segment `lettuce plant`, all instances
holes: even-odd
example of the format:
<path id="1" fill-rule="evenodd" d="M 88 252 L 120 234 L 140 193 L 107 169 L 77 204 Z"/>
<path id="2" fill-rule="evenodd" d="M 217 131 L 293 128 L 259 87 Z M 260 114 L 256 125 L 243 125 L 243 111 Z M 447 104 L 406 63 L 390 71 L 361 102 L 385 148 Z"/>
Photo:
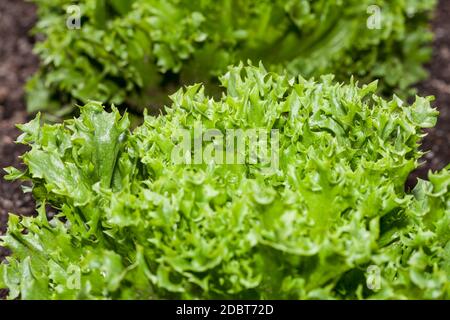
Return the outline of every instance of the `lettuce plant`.
<path id="1" fill-rule="evenodd" d="M 430 107 L 430 98 L 418 98 L 410 107 L 396 97 L 388 101 L 376 94 L 377 83 L 360 86 L 352 80 L 348 85 L 333 81 L 333 76 L 324 76 L 316 81 L 266 71 L 263 67 L 241 66 L 231 68 L 219 79 L 226 92 L 219 99 L 207 96 L 202 85 L 188 86 L 171 96 L 172 104 L 158 117 L 146 115 L 143 125 L 131 130 L 127 115 L 122 115 L 114 108 L 108 113 L 99 102 L 90 102 L 80 109 L 80 116 L 61 124 L 41 125 L 39 117 L 19 128 L 24 132 L 17 141 L 31 147 L 22 157 L 27 170 L 8 169 L 8 179 L 32 181 L 31 191 L 38 202 L 37 217 L 10 216 L 8 231 L 0 243 L 13 253 L 0 267 L 0 287 L 9 287 L 9 299 L 159 299 L 163 298 L 340 299 L 450 298 L 450 168 L 429 175 L 429 181 L 420 181 L 411 194 L 404 191 L 406 177 L 418 164 L 421 153 L 417 148 L 423 129 L 435 125 L 437 112 Z M 185 129 L 193 143 L 198 140 L 198 132 L 255 129 L 278 130 L 278 166 L 261 163 L 222 164 L 214 159 L 190 164 L 175 164 L 172 155 L 179 142 L 178 131 Z M 214 140 L 202 140 L 202 147 L 218 146 Z M 46 215 L 50 205 L 59 213 L 51 219 Z M 236 150 L 250 159 L 249 148 Z"/>
<path id="2" fill-rule="evenodd" d="M 46 110 L 61 115 L 71 112 L 75 101 L 85 103 L 90 99 L 118 104 L 125 103 L 135 109 L 164 101 L 160 94 L 176 88 L 179 83 L 186 84 L 214 82 L 217 76 L 225 72 L 228 65 L 246 60 L 261 61 L 272 70 L 287 69 L 291 75 L 309 77 L 332 73 L 341 81 L 348 80 L 352 74 L 365 84 L 380 78 L 380 91 L 390 95 L 394 90 L 401 95 L 406 95 L 410 86 L 426 76 L 422 66 L 430 55 L 429 42 L 432 34 L 427 30 L 428 15 L 437 1 L 395 0 L 317 0 L 156 0 L 91 0 L 76 2 L 72 0 L 33 0 L 39 7 L 39 18 L 36 31 L 44 36 L 44 40 L 38 43 L 35 50 L 42 60 L 40 69 L 27 85 L 29 111 Z M 80 29 L 67 29 L 67 22 L 80 18 Z M 78 3 L 80 12 L 74 11 L 66 14 L 67 7 Z M 213 91 L 216 86 L 211 85 L 209 90 Z"/>

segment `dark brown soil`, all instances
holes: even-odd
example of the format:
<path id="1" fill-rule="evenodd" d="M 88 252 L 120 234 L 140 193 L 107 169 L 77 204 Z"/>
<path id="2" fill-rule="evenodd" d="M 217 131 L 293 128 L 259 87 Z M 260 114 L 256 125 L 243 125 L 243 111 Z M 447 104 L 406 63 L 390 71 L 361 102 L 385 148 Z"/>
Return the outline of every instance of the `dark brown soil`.
<path id="1" fill-rule="evenodd" d="M 428 64 L 428 69 L 431 77 L 419 85 L 419 94 L 423 96 L 432 95 L 436 97 L 434 105 L 440 112 L 439 120 L 435 128 L 428 130 L 428 136 L 424 138 L 422 149 L 429 152 L 425 155 L 423 159 L 426 163 L 410 176 L 408 183 L 409 187 L 415 185 L 417 177 L 425 179 L 430 168 L 433 171 L 441 169 L 450 163 L 450 1 L 446 0 L 441 0 L 433 21 L 433 28 L 435 36 L 432 61 Z"/>
<path id="2" fill-rule="evenodd" d="M 31 52 L 34 40 L 28 35 L 29 31 L 35 23 L 35 9 L 33 5 L 24 1 L 10 0 L 0 0 L 0 7 L 0 135 L 0 168 L 9 166 L 17 166 L 21 163 L 19 157 L 24 151 L 24 147 L 15 144 L 14 142 L 18 134 L 15 124 L 27 121 L 24 102 L 23 86 L 27 78 L 35 72 L 39 60 Z M 12 212 L 24 215 L 31 215 L 34 210 L 34 204 L 30 195 L 23 194 L 19 183 L 9 183 L 3 180 L 4 172 L 1 168 L 0 171 L 0 235 L 5 231 L 8 213 Z M 0 247 L 0 262 L 6 253 L 4 249 Z"/>
<path id="3" fill-rule="evenodd" d="M 15 127 L 15 123 L 22 123 L 28 121 L 25 109 L 23 86 L 29 76 L 36 70 L 39 61 L 31 52 L 35 41 L 28 33 L 36 21 L 34 5 L 21 0 L 0 0 L 0 168 L 11 166 L 20 166 L 20 160 L 18 156 L 24 152 L 24 146 L 13 144 L 19 132 Z M 418 86 L 420 95 L 436 95 L 435 105 L 441 113 L 437 127 L 428 131 L 428 136 L 424 139 L 423 150 L 431 150 L 424 157 L 424 165 L 412 174 L 408 182 L 409 187 L 414 185 L 417 177 L 425 178 L 429 169 L 436 170 L 440 169 L 450 162 L 450 150 L 449 146 L 450 136 L 450 0 L 441 0 L 433 22 L 433 29 L 435 33 L 434 52 L 433 60 L 428 66 L 430 78 Z M 23 215 L 34 214 L 34 203 L 30 195 L 23 195 L 19 183 L 11 183 L 3 180 L 4 173 L 0 171 L 0 235 L 5 231 L 8 212 L 12 212 Z M 0 248 L 0 262 L 7 253 L 5 249 Z M 0 290 L 0 300 L 6 292 Z"/>

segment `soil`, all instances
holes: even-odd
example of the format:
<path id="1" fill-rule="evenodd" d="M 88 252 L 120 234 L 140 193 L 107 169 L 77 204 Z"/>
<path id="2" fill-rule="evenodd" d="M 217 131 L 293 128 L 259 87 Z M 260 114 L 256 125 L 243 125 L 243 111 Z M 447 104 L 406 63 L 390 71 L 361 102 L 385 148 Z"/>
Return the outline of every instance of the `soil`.
<path id="1" fill-rule="evenodd" d="M 30 34 L 30 30 L 36 22 L 35 9 L 34 5 L 22 0 L 0 0 L 0 168 L 11 166 L 21 166 L 19 157 L 24 151 L 24 146 L 14 144 L 18 134 L 15 124 L 25 122 L 29 120 L 26 114 L 23 87 L 28 77 L 34 73 L 38 65 L 38 59 L 31 53 L 35 40 Z M 450 162 L 450 150 L 449 146 L 450 136 L 450 0 L 441 0 L 433 21 L 433 29 L 435 33 L 434 50 L 433 58 L 427 67 L 430 73 L 430 78 L 417 86 L 421 95 L 433 95 L 437 98 L 434 104 L 440 112 L 440 118 L 436 127 L 428 130 L 428 134 L 424 139 L 422 150 L 430 151 L 423 158 L 424 164 L 410 176 L 406 187 L 411 188 L 416 182 L 418 177 L 426 178 L 428 171 L 441 169 Z M 4 174 L 1 169 L 0 176 L 0 235 L 5 232 L 8 213 L 12 212 L 22 215 L 31 215 L 34 211 L 34 202 L 29 194 L 23 194 L 19 183 L 6 182 L 3 178 Z M 8 252 L 0 247 L 0 262 Z M 0 299 L 6 292 L 0 290 Z"/>
<path id="2" fill-rule="evenodd" d="M 10 0 L 0 0 L 0 7 L 0 168 L 9 166 L 20 166 L 19 156 L 25 151 L 23 147 L 14 143 L 19 131 L 15 128 L 15 123 L 23 123 L 28 120 L 25 110 L 24 94 L 23 87 L 28 77 L 34 73 L 37 68 L 38 60 L 32 53 L 34 39 L 28 35 L 36 20 L 34 5 L 24 1 Z M 32 198 L 29 194 L 23 194 L 19 183 L 9 183 L 4 180 L 4 170 L 0 170 L 0 235 L 5 231 L 8 213 L 12 212 L 23 215 L 31 215 L 34 211 L 34 204 Z M 0 262 L 7 252 L 0 246 Z"/>
<path id="3" fill-rule="evenodd" d="M 429 78 L 418 86 L 419 94 L 423 96 L 432 95 L 437 99 L 433 103 L 440 113 L 436 127 L 427 131 L 428 135 L 424 139 L 422 145 L 422 150 L 429 152 L 423 157 L 424 164 L 410 176 L 407 186 L 411 187 L 415 185 L 418 177 L 423 179 L 427 178 L 427 174 L 429 170 L 437 171 L 443 168 L 450 163 L 450 1 L 446 0 L 440 0 L 432 25 L 435 36 L 433 47 L 433 57 L 427 68 L 430 74 Z"/>

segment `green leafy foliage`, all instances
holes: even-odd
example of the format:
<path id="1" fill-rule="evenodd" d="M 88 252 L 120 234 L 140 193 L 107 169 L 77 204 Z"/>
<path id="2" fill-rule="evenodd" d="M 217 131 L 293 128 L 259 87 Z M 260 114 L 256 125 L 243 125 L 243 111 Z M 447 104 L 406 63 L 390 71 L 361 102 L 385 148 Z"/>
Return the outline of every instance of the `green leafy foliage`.
<path id="1" fill-rule="evenodd" d="M 401 96 L 406 96 L 411 85 L 424 78 L 426 74 L 421 65 L 429 59 L 431 34 L 427 29 L 428 16 L 437 1 L 397 0 L 318 0 L 144 0 L 140 1 L 124 0 L 119 1 L 91 0 L 76 2 L 69 0 L 32 0 L 38 5 L 40 18 L 35 31 L 45 36 L 45 40 L 37 44 L 36 51 L 42 61 L 40 69 L 27 85 L 29 111 L 46 110 L 60 116 L 70 112 L 75 102 L 86 103 L 90 99 L 116 104 L 125 103 L 136 108 L 161 103 L 167 92 L 181 84 L 205 83 L 212 82 L 232 64 L 248 60 L 261 61 L 273 71 L 287 69 L 291 75 L 309 78 L 328 73 L 335 74 L 339 81 L 349 80 L 351 74 L 365 84 L 380 78 L 380 91 L 390 95 L 394 91 Z M 73 4 L 79 4 L 81 17 L 81 29 L 68 30 L 66 20 L 77 16 L 66 14 L 66 9 Z M 375 5 L 380 9 L 380 25 L 376 25 L 378 12 L 370 9 Z"/>
<path id="2" fill-rule="evenodd" d="M 9 230 L 0 243 L 13 251 L 0 268 L 0 286 L 9 288 L 9 298 L 38 299 L 99 299 L 220 298 L 283 299 L 416 298 L 423 299 L 450 298 L 450 167 L 438 173 L 431 173 L 428 181 L 420 181 L 411 194 L 404 191 L 404 183 L 409 173 L 416 167 L 421 154 L 418 149 L 422 129 L 435 125 L 437 113 L 430 105 L 430 98 L 419 98 L 409 107 L 396 97 L 388 101 L 375 94 L 377 83 L 360 86 L 352 81 L 347 85 L 334 82 L 332 76 L 323 76 L 318 82 L 268 72 L 264 68 L 236 66 L 219 79 L 227 92 L 219 99 L 208 97 L 200 84 L 182 89 L 171 97 L 173 103 L 162 116 L 146 116 L 143 124 L 132 131 L 127 118 L 114 109 L 108 114 L 99 103 L 91 102 L 81 108 L 81 117 L 60 124 L 40 126 L 40 117 L 23 126 L 19 141 L 31 147 L 23 156 L 27 170 L 8 169 L 8 179 L 32 181 L 32 191 L 39 205 L 37 218 L 10 216 Z M 279 166 L 271 166 L 265 163 L 224 164 L 214 161 L 181 165 L 173 162 L 171 155 L 177 144 L 177 130 L 191 130 L 190 139 L 195 140 L 195 128 L 200 131 L 259 128 L 279 131 Z M 45 213 L 48 204 L 60 212 L 50 220 Z M 380 271 L 374 279 L 368 272 L 374 268 Z M 203 140 L 205 148 L 215 143 Z M 242 151 L 248 158 L 249 150 L 245 147 Z"/>

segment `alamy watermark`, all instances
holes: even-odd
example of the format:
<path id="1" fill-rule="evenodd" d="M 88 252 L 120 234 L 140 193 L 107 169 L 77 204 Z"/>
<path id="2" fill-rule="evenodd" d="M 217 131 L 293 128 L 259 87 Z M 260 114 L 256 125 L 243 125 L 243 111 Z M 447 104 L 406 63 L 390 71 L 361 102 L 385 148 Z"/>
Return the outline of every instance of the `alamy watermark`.
<path id="1" fill-rule="evenodd" d="M 67 14 L 66 25 L 68 29 L 72 30 L 81 28 L 81 10 L 79 6 L 77 5 L 71 5 L 67 8 L 66 12 Z"/>
<path id="2" fill-rule="evenodd" d="M 264 129 L 228 129 L 223 132 L 217 129 L 211 129 L 203 130 L 201 124 L 194 127 L 193 131 L 180 129 L 171 136 L 175 141 L 175 146 L 172 150 L 171 157 L 172 163 L 178 165 L 203 164 L 253 164 L 270 165 L 271 168 L 278 169 L 279 165 L 279 130 L 275 129 L 270 130 Z"/>
<path id="3" fill-rule="evenodd" d="M 380 290 L 381 286 L 381 271 L 379 267 L 374 265 L 370 265 L 367 269 L 366 274 L 366 282 L 367 288 L 373 291 L 377 291 Z"/>
<path id="4" fill-rule="evenodd" d="M 70 265 L 67 270 L 67 282 L 66 284 L 68 289 L 75 290 L 79 290 L 81 287 L 81 270 L 78 266 L 72 265 Z"/>
<path id="5" fill-rule="evenodd" d="M 367 8 L 367 14 L 371 15 L 368 17 L 367 22 L 367 28 L 371 30 L 377 30 L 381 29 L 382 25 L 382 12 L 380 7 L 376 5 L 372 5 Z"/>

